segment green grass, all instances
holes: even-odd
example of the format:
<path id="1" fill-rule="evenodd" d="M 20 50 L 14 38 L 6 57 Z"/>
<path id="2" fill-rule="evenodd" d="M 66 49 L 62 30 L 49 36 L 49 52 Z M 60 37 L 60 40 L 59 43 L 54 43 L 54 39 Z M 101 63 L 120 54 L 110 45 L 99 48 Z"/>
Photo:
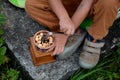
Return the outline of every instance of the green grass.
<path id="1" fill-rule="evenodd" d="M 107 54 L 111 54 L 109 56 L 101 60 L 97 65 L 97 66 L 92 69 L 88 70 L 86 69 L 82 69 L 82 68 L 75 72 L 70 78 L 70 80 L 120 80 L 120 49 L 118 46 L 117 50 L 112 51 Z"/>
<path id="2" fill-rule="evenodd" d="M 6 19 L 4 15 L 0 13 L 0 76 L 0 80 L 22 80 L 22 78 L 20 78 L 20 72 L 15 69 L 12 69 L 10 65 L 11 63 L 10 64 L 10 59 L 7 54 L 9 53 L 7 53 L 7 49 L 3 36 L 4 32 L 2 28 L 1 27 L 2 26 L 4 26 L 6 21 Z M 0 6 L 0 12 L 2 10 Z M 0 2 L 1 4 L 1 0 Z"/>
<path id="3" fill-rule="evenodd" d="M 4 25 L 5 23 L 5 21 L 6 19 L 4 15 L 0 13 L 0 25 Z"/>

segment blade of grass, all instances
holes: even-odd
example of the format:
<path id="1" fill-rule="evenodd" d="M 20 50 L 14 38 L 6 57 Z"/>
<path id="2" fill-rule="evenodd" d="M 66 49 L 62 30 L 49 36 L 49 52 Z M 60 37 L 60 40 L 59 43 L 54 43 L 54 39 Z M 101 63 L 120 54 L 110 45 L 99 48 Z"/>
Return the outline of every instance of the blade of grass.
<path id="1" fill-rule="evenodd" d="M 99 69 L 92 70 L 92 71 L 82 75 L 83 76 L 78 76 L 80 77 L 75 80 L 82 80 L 83 79 L 96 72 L 102 70 L 102 68 L 97 68 Z"/>
<path id="2" fill-rule="evenodd" d="M 107 59 L 105 62 L 104 61 L 100 62 L 96 67 L 102 67 L 103 65 L 110 63 L 110 62 L 114 61 L 114 59 L 109 60 Z M 107 60 L 108 60 L 108 61 Z"/>
<path id="3" fill-rule="evenodd" d="M 82 69 L 79 69 L 74 73 L 73 72 L 72 76 L 70 76 L 70 80 L 74 75 L 77 75 L 80 71 Z"/>
<path id="4" fill-rule="evenodd" d="M 77 80 L 75 79 L 79 77 L 80 74 L 81 76 L 81 72 L 82 74 L 85 70 L 84 69 L 82 70 L 77 74 L 73 75 L 70 79 L 71 80 Z"/>

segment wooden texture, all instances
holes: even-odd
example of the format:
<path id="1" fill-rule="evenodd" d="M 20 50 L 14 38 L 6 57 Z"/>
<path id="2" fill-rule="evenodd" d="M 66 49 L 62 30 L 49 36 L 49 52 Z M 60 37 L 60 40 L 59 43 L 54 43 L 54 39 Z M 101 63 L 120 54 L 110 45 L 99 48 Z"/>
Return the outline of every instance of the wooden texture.
<path id="1" fill-rule="evenodd" d="M 47 52 L 40 52 L 35 46 L 33 41 L 33 37 L 30 37 L 30 45 L 31 43 L 30 48 L 30 52 L 34 65 L 37 66 L 48 63 L 56 61 L 55 57 L 53 56 L 51 56 L 51 55 L 53 51 Z"/>

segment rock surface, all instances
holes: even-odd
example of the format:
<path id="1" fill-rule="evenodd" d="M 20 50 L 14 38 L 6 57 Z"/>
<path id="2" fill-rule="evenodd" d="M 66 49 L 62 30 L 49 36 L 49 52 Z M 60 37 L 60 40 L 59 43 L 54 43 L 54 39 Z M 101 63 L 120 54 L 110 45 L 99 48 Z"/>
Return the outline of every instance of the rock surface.
<path id="1" fill-rule="evenodd" d="M 68 58 L 69 59 L 59 60 L 57 61 L 52 63 L 39 66 L 35 66 L 33 65 L 29 50 L 29 45 L 30 45 L 29 41 L 29 37 L 33 36 L 37 31 L 44 29 L 46 29 L 46 28 L 42 26 L 35 22 L 30 18 L 29 17 L 23 9 L 16 8 L 6 1 L 7 2 L 3 2 L 3 12 L 5 15 L 7 19 L 6 26 L 3 27 L 3 28 L 5 31 L 5 40 L 7 44 L 9 49 L 11 50 L 13 54 L 17 59 L 20 63 L 20 65 L 24 67 L 25 69 L 34 80 L 63 80 L 63 77 L 66 80 L 64 76 L 66 75 L 66 79 L 70 74 L 71 72 L 77 70 L 79 67 L 77 63 L 78 61 L 78 56 L 80 52 L 80 50 L 75 52 L 75 56 L 74 54 L 73 56 Z"/>
<path id="2" fill-rule="evenodd" d="M 74 56 L 67 58 L 69 59 L 59 60 L 57 61 L 52 63 L 39 66 L 35 66 L 33 65 L 29 50 L 29 45 L 30 45 L 29 41 L 29 37 L 33 36 L 38 30 L 46 29 L 48 29 L 44 27 L 35 22 L 30 18 L 29 17 L 23 9 L 20 9 L 13 6 L 6 1 L 2 3 L 3 11 L 2 13 L 5 14 L 5 15 L 7 19 L 6 26 L 3 27 L 3 28 L 5 31 L 5 40 L 7 44 L 9 49 L 11 50 L 13 54 L 17 59 L 20 63 L 20 65 L 24 67 L 24 68 L 34 80 L 67 80 L 67 78 L 71 73 L 79 68 L 78 63 L 77 65 L 78 59 L 78 57 L 80 52 L 80 48 L 72 55 Z M 118 18 L 113 24 L 113 25 L 110 29 L 110 30 L 109 34 L 105 37 L 105 41 L 106 43 L 102 50 L 102 53 L 104 53 L 108 51 L 112 48 L 117 44 L 120 42 L 120 33 L 119 35 L 120 29 L 120 18 Z"/>

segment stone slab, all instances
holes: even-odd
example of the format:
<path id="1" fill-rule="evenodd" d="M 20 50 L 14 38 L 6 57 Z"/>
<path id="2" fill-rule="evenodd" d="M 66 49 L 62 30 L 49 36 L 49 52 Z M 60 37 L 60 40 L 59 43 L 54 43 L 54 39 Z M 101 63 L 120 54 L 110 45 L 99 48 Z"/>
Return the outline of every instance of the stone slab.
<path id="1" fill-rule="evenodd" d="M 2 3 L 3 11 L 2 13 L 5 14 L 5 15 L 7 19 L 6 24 L 3 28 L 5 31 L 5 36 L 4 34 L 5 40 L 9 48 L 12 52 L 13 54 L 24 68 L 34 80 L 66 80 L 67 76 L 68 78 L 70 74 L 79 68 L 78 63 L 77 65 L 78 59 L 78 57 L 80 53 L 80 48 L 70 57 L 66 59 L 62 60 L 58 60 L 58 61 L 52 63 L 39 66 L 35 66 L 33 65 L 29 50 L 29 45 L 30 45 L 29 41 L 29 37 L 33 36 L 38 30 L 48 29 L 44 27 L 35 22 L 30 18 L 29 17 L 24 10 L 25 9 L 20 9 L 13 6 L 6 0 Z M 108 51 L 112 48 L 117 44 L 120 42 L 120 33 L 119 35 L 120 29 L 120 18 L 118 18 L 113 24 L 110 29 L 110 31 L 106 37 L 104 38 L 106 43 L 105 42 L 105 46 L 102 49 L 102 53 L 104 53 Z"/>
<path id="2" fill-rule="evenodd" d="M 81 51 L 76 51 L 74 55 L 73 53 L 73 56 L 63 60 L 59 60 L 55 62 L 49 64 L 45 64 L 40 66 L 35 66 L 33 65 L 29 50 L 30 43 L 29 42 L 29 37 L 33 36 L 38 30 L 46 29 L 48 29 L 44 27 L 35 22 L 30 18 L 29 17 L 24 10 L 25 9 L 20 9 L 13 6 L 9 3 L 6 1 L 2 3 L 3 11 L 2 13 L 5 14 L 5 15 L 7 19 L 6 24 L 3 28 L 5 31 L 5 35 L 4 35 L 6 43 L 7 43 L 8 47 L 12 52 L 13 54 L 17 59 L 20 63 L 34 80 L 58 80 L 63 79 L 63 76 L 68 76 L 71 73 L 68 73 L 77 70 L 79 67 L 77 63 L 78 61 L 78 56 L 80 52 Z M 66 75 L 67 73 L 68 75 Z"/>

